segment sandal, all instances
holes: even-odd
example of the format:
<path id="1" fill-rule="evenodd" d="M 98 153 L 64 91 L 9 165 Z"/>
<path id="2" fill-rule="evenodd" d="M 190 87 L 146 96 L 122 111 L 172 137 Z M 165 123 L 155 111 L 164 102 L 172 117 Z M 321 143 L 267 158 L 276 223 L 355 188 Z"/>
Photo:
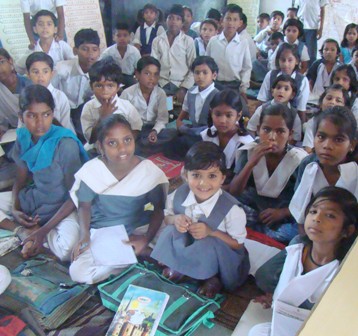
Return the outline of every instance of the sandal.
<path id="1" fill-rule="evenodd" d="M 214 277 L 207 279 L 201 287 L 199 288 L 198 293 L 199 294 L 208 298 L 214 298 L 221 290 L 223 286 L 218 277 L 214 276 Z"/>
<path id="2" fill-rule="evenodd" d="M 162 275 L 169 280 L 173 281 L 174 282 L 181 282 L 184 278 L 186 276 L 168 267 L 166 268 L 164 268 L 163 272 L 162 270 Z"/>

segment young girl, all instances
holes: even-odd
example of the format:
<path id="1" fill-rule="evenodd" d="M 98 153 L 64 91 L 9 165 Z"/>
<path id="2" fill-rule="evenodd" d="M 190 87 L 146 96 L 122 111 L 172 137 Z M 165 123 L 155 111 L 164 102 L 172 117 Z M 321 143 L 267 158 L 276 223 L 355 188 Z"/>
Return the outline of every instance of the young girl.
<path id="1" fill-rule="evenodd" d="M 344 37 L 341 43 L 341 60 L 344 64 L 348 64 L 351 62 L 352 58 L 351 54 L 354 47 L 358 47 L 358 25 L 353 23 L 346 25 L 346 27 L 344 33 Z"/>
<path id="2" fill-rule="evenodd" d="M 297 109 L 301 118 L 303 120 L 309 95 L 309 83 L 306 77 L 299 73 L 298 68 L 300 61 L 298 54 L 298 49 L 295 45 L 291 45 L 287 43 L 282 43 L 278 49 L 276 60 L 276 67 L 281 70 L 273 70 L 266 74 L 264 81 L 260 89 L 257 99 L 262 102 L 267 102 L 273 98 L 271 89 L 275 78 L 281 74 L 285 74 L 291 76 L 295 80 L 297 88 L 297 94 L 292 103 L 293 107 Z"/>
<path id="3" fill-rule="evenodd" d="M 307 318 L 313 306 L 320 298 L 338 271 L 340 263 L 355 240 L 358 215 L 357 199 L 345 189 L 334 187 L 326 187 L 318 192 L 308 205 L 305 212 L 305 220 L 304 224 L 305 236 L 299 244 L 290 245 L 266 263 L 257 271 L 255 276 L 257 285 L 267 294 L 256 299 L 268 308 L 272 302 L 273 314 L 272 323 L 266 323 L 257 325 L 251 329 L 249 336 L 256 336 L 260 335 L 295 336 L 303 323 L 296 319 L 296 315 Z"/>
<path id="4" fill-rule="evenodd" d="M 304 210 L 311 199 L 320 189 L 329 185 L 341 187 L 349 191 L 358 197 L 358 166 L 355 160 L 355 154 L 357 123 L 352 113 L 348 108 L 340 106 L 334 106 L 322 112 L 316 119 L 314 134 L 315 134 L 314 143 L 315 153 L 307 157 L 301 164 L 299 168 L 298 177 L 295 189 L 295 193 L 290 203 L 289 208 L 292 215 L 298 224 L 303 224 L 304 218 Z"/>
<path id="5" fill-rule="evenodd" d="M 124 117 L 118 114 L 113 114 L 102 120 L 99 125 L 97 143 L 101 155 L 85 164 L 75 176 L 75 182 L 71 191 L 71 196 L 78 208 L 80 227 L 80 236 L 78 242 L 73 251 L 73 261 L 70 267 L 70 275 L 73 280 L 83 283 L 92 284 L 106 279 L 109 275 L 118 273 L 122 270 L 115 262 L 109 265 L 100 263 L 94 257 L 94 253 L 106 255 L 110 251 L 93 251 L 91 246 L 95 235 L 100 238 L 104 228 L 124 225 L 129 237 L 130 243 L 134 248 L 137 255 L 145 254 L 149 244 L 156 235 L 163 219 L 163 211 L 165 203 L 168 181 L 163 172 L 148 160 L 142 160 L 134 155 L 135 147 L 135 140 L 130 125 Z M 153 211 L 144 211 L 147 203 L 152 203 Z M 114 245 L 107 241 L 100 244 Z"/>
<path id="6" fill-rule="evenodd" d="M 319 99 L 319 109 L 317 113 L 315 113 L 313 117 L 306 123 L 306 127 L 303 142 L 303 147 L 309 154 L 313 151 L 314 143 L 314 126 L 318 116 L 325 110 L 330 107 L 337 106 L 345 106 L 350 107 L 350 99 L 348 93 L 341 85 L 337 84 L 333 84 L 326 89 Z"/>
<path id="7" fill-rule="evenodd" d="M 199 142 L 188 151 L 184 163 L 185 177 L 187 182 L 170 195 L 167 201 L 165 222 L 167 226 L 161 234 L 151 256 L 165 266 L 162 274 L 173 281 L 180 281 L 185 276 L 204 281 L 198 293 L 213 298 L 223 286 L 228 290 L 233 290 L 245 281 L 248 274 L 249 266 L 248 255 L 244 246 L 246 234 L 245 224 L 246 220 L 244 211 L 236 205 L 237 201 L 227 193 L 221 190 L 221 186 L 224 181 L 226 168 L 225 156 L 221 149 L 213 143 L 207 142 Z"/>
<path id="8" fill-rule="evenodd" d="M 352 52 L 351 56 L 352 54 L 352 60 L 350 64 L 353 68 L 355 72 L 357 80 L 358 80 L 358 47 L 354 47 L 356 48 L 353 48 Z"/>
<path id="9" fill-rule="evenodd" d="M 23 242 L 24 247 L 22 253 L 25 258 L 35 255 L 43 249 L 43 244 L 46 240 L 50 249 L 60 260 L 70 260 L 73 245 L 78 241 L 79 229 L 76 217 L 74 213 L 75 207 L 70 198 L 69 191 L 73 183 L 75 174 L 87 157 L 81 143 L 70 130 L 52 125 L 53 118 L 54 102 L 52 95 L 48 89 L 40 85 L 32 85 L 25 88 L 20 95 L 20 119 L 25 126 L 17 130 L 17 139 L 11 154 L 16 164 L 16 180 L 12 192 L 1 194 L 2 198 L 0 216 L 0 227 L 5 228 L 13 228 L 20 226 L 17 230 L 19 237 L 29 236 Z"/>
<path id="10" fill-rule="evenodd" d="M 297 88 L 296 83 L 293 78 L 288 75 L 284 74 L 277 76 L 272 85 L 272 93 L 273 99 L 270 101 L 265 103 L 257 108 L 253 115 L 251 117 L 248 123 L 247 128 L 250 132 L 251 135 L 255 137 L 258 130 L 259 122 L 262 110 L 271 105 L 279 103 L 284 104 L 290 108 L 294 116 L 293 135 L 292 137 L 294 142 L 301 141 L 302 133 L 302 126 L 301 121 L 297 113 L 297 110 L 291 107 L 291 103 L 294 99 L 297 93 Z"/>
<path id="11" fill-rule="evenodd" d="M 262 232 L 279 241 L 286 242 L 293 238 L 297 233 L 297 225 L 291 224 L 293 220 L 288 209 L 288 205 L 292 197 L 297 176 L 297 169 L 302 160 L 307 154 L 301 149 L 290 146 L 287 141 L 291 138 L 294 119 L 290 109 L 282 104 L 275 104 L 268 107 L 261 112 L 258 134 L 259 140 L 239 148 L 235 171 L 236 175 L 230 184 L 230 193 L 238 198 L 246 207 L 244 208 L 248 218 L 248 225 L 258 231 Z"/>
<path id="12" fill-rule="evenodd" d="M 225 155 L 227 172 L 226 176 L 225 185 L 232 180 L 235 163 L 235 157 L 237 148 L 253 141 L 253 139 L 246 130 L 244 124 L 244 120 L 242 116 L 242 106 L 240 98 L 235 91 L 229 89 L 225 89 L 214 96 L 210 104 L 210 111 L 208 119 L 208 128 L 201 132 L 202 140 L 213 142 L 219 146 L 223 151 Z"/>
<path id="13" fill-rule="evenodd" d="M 310 67 L 307 73 L 307 77 L 309 81 L 310 85 L 311 91 L 310 101 L 316 102 L 323 92 L 324 92 L 325 88 L 329 86 L 330 80 L 331 75 L 334 69 L 340 64 L 339 62 L 340 48 L 337 41 L 333 39 L 326 39 L 321 47 L 320 52 L 322 58 L 314 62 Z"/>

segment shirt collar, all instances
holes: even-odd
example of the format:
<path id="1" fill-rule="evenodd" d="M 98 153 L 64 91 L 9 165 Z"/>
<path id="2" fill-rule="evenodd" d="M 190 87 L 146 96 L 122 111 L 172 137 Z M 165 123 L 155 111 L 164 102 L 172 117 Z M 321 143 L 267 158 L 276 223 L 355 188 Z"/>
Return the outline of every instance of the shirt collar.
<path id="1" fill-rule="evenodd" d="M 93 106 L 94 104 L 94 108 L 100 108 L 102 105 L 98 99 L 96 98 L 98 97 L 93 96 L 94 101 Z M 116 104 L 117 105 L 118 100 L 118 96 L 116 95 L 114 99 L 114 101 Z"/>
<path id="2" fill-rule="evenodd" d="M 298 39 L 292 44 L 294 45 L 298 45 L 299 44 L 299 40 Z M 284 40 L 285 42 L 290 44 L 287 40 L 287 38 L 288 37 L 284 36 Z"/>
<path id="3" fill-rule="evenodd" d="M 191 92 L 193 94 L 200 94 L 201 98 L 204 99 L 206 98 L 215 87 L 215 83 L 213 82 L 212 84 L 207 87 L 207 88 L 202 91 L 199 91 L 199 87 L 197 86 L 195 86 Z"/>
<path id="4" fill-rule="evenodd" d="M 240 38 L 238 33 L 236 33 L 232 40 L 229 42 L 238 42 L 236 43 L 240 42 Z M 226 36 L 225 38 L 224 32 L 221 32 L 219 36 L 219 40 L 226 40 L 227 42 Z"/>
<path id="5" fill-rule="evenodd" d="M 288 109 L 289 108 L 291 108 L 291 105 L 289 101 L 287 104 Z M 271 101 L 271 105 L 275 104 L 275 102 L 273 98 Z"/>
<path id="6" fill-rule="evenodd" d="M 145 21 L 144 23 L 144 27 L 145 29 L 148 28 L 154 28 L 156 23 L 155 21 L 152 25 L 148 25 Z"/>
<path id="7" fill-rule="evenodd" d="M 73 59 L 73 63 L 74 61 L 72 68 L 71 75 L 75 76 L 79 75 L 84 76 L 88 78 L 89 78 L 88 73 L 85 74 L 79 64 L 79 62 L 78 57 L 77 57 Z"/>

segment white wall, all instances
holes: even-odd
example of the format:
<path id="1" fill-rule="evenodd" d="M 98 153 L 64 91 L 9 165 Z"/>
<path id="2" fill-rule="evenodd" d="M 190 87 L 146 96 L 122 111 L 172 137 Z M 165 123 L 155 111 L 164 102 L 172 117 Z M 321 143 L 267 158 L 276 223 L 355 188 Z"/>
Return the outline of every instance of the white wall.
<path id="1" fill-rule="evenodd" d="M 263 12 L 270 14 L 271 12 L 275 10 L 279 10 L 283 12 L 286 15 L 287 8 L 292 7 L 292 0 L 261 0 L 260 7 L 260 13 L 265 13 Z"/>

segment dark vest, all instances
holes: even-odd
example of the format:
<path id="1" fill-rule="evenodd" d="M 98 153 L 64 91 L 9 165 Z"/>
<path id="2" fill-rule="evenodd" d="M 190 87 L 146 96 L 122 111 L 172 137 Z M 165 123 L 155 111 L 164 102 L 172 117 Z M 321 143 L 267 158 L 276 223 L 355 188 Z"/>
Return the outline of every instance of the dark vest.
<path id="1" fill-rule="evenodd" d="M 140 27 L 140 34 L 141 50 L 141 54 L 151 54 L 152 43 L 154 39 L 157 35 L 158 27 L 159 29 L 159 24 L 156 24 L 154 28 L 151 31 L 150 37 L 148 43 L 148 45 L 146 41 L 146 28 L 145 30 L 144 25 L 143 23 Z"/>

